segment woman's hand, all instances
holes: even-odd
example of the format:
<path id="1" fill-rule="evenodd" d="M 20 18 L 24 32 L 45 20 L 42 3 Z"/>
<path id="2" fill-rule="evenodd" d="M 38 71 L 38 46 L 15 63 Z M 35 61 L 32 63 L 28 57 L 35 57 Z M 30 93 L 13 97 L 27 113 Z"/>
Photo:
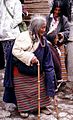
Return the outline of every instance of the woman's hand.
<path id="1" fill-rule="evenodd" d="M 31 60 L 31 64 L 38 63 L 38 60 L 36 56 L 34 56 Z"/>

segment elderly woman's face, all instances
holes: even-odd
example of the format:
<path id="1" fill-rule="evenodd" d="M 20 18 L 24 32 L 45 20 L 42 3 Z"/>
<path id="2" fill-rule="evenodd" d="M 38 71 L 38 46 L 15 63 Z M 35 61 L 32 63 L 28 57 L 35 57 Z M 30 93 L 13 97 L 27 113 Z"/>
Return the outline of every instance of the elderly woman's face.
<path id="1" fill-rule="evenodd" d="M 44 23 L 40 28 L 38 32 L 38 33 L 40 37 L 44 35 L 46 28 L 46 23 Z"/>
<path id="2" fill-rule="evenodd" d="M 59 17 L 59 15 L 61 11 L 60 7 L 56 7 L 54 10 L 54 14 L 53 12 L 54 17 Z"/>

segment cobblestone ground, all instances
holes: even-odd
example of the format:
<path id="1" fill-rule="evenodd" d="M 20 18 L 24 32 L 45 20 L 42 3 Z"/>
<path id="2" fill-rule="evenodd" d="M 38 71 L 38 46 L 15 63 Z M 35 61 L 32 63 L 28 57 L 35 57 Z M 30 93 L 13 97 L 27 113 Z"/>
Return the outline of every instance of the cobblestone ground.
<path id="1" fill-rule="evenodd" d="M 57 119 L 57 114 L 54 107 L 54 103 L 53 99 L 49 107 L 46 108 L 48 108 L 53 112 L 49 115 L 46 115 L 42 113 L 41 114 L 40 120 L 69 120 L 73 120 L 73 82 L 67 82 L 66 86 L 59 91 L 57 95 L 58 97 L 58 116 L 59 118 Z M 0 120 L 37 120 L 37 114 L 30 114 L 28 118 L 25 119 L 24 117 L 24 119 L 20 117 L 18 113 L 15 111 L 9 112 L 11 111 L 5 110 L 5 108 L 2 98 L 3 100 L 3 89 L 4 91 L 3 84 L 3 76 L 4 70 L 1 71 L 0 69 Z"/>
<path id="2" fill-rule="evenodd" d="M 57 95 L 58 97 L 58 117 L 57 119 L 57 114 L 54 107 L 54 101 L 52 101 L 49 107 L 46 108 L 50 108 L 52 112 L 50 115 L 46 115 L 42 113 L 41 114 L 40 120 L 73 120 L 73 81 L 69 81 L 71 82 L 67 82 L 66 86 L 59 91 Z M 20 117 L 18 113 L 15 111 L 9 112 L 11 111 L 5 110 L 5 108 L 2 98 L 3 100 L 3 89 L 4 91 L 3 84 L 3 76 L 4 70 L 0 70 L 0 120 L 37 120 L 37 114 L 30 114 L 28 118 L 24 119 Z M 72 22 L 69 24 L 71 24 L 72 32 L 71 36 L 73 37 L 73 6 L 72 8 Z"/>

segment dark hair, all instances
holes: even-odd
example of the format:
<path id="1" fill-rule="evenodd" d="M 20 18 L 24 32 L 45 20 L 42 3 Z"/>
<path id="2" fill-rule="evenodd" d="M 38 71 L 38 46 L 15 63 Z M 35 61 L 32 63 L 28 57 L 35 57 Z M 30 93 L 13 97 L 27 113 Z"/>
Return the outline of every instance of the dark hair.
<path id="1" fill-rule="evenodd" d="M 24 0 L 20 0 L 21 4 L 24 4 Z"/>
<path id="2" fill-rule="evenodd" d="M 60 11 L 61 11 L 59 15 L 60 16 L 64 15 L 62 14 L 63 12 L 63 4 L 61 0 L 54 0 L 54 1 L 51 12 L 49 13 L 54 13 L 54 11 L 56 7 L 60 7 Z"/>

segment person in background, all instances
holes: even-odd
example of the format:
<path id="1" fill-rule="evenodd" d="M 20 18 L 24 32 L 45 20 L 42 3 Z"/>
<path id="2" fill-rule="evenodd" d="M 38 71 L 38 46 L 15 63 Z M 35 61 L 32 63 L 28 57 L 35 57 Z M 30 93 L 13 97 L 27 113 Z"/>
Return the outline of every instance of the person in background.
<path id="1" fill-rule="evenodd" d="M 4 69 L 4 65 L 6 68 L 7 61 L 9 54 L 9 52 L 16 38 L 20 32 L 18 24 L 22 22 L 22 6 L 20 1 L 18 0 L 0 0 L 0 40 L 1 48 L 0 52 L 2 51 L 1 57 L 0 58 L 0 62 L 1 60 L 0 65 L 3 61 L 3 66 L 2 66 Z M 10 105 L 5 103 L 6 108 L 8 108 L 8 106 L 12 106 L 10 103 Z M 4 64 L 3 60 L 4 61 L 5 61 L 5 65 Z M 5 57 L 5 60 L 4 59 Z"/>
<path id="2" fill-rule="evenodd" d="M 44 38 L 44 33 L 46 29 L 46 19 L 45 17 L 40 15 L 36 15 L 31 18 L 30 24 L 27 31 L 22 32 L 16 39 L 12 49 L 12 55 L 10 51 L 9 61 L 6 63 L 8 63 L 6 67 L 4 82 L 5 91 L 4 92 L 3 101 L 8 102 L 12 102 L 17 105 L 18 111 L 22 117 L 28 117 L 29 114 L 27 113 L 34 112 L 36 109 L 37 111 L 37 102 L 38 94 L 37 96 L 38 87 L 37 89 L 38 75 L 38 68 L 37 64 L 39 60 L 40 66 L 40 81 L 41 87 L 40 85 L 41 98 L 40 100 L 41 106 L 41 112 L 45 112 L 46 111 L 42 111 L 42 109 L 48 105 L 49 105 L 49 97 L 51 97 L 55 99 L 56 101 L 55 90 L 55 74 L 53 62 L 51 53 L 50 48 L 45 37 Z M 9 92 L 12 90 L 13 92 Z M 12 97 L 13 95 L 13 99 Z M 14 96 L 13 94 L 14 93 Z"/>
<path id="3" fill-rule="evenodd" d="M 20 32 L 18 25 L 18 24 L 22 22 L 22 6 L 20 1 L 18 0 L 1 0 L 0 3 L 1 1 L 0 6 L 0 40 L 2 43 L 4 48 L 5 56 L 5 60 L 7 60 L 8 54 L 8 52 L 15 39 L 18 35 Z"/>
<path id="4" fill-rule="evenodd" d="M 71 22 L 71 14 L 72 4 L 72 0 L 61 0 L 63 4 L 63 14 L 67 17 L 69 22 Z"/>
<path id="5" fill-rule="evenodd" d="M 67 19 L 62 13 L 63 5 L 61 1 L 62 0 L 55 0 L 55 2 L 53 4 L 52 11 L 51 9 L 50 15 L 49 15 L 46 17 L 47 21 L 46 33 L 46 37 L 47 39 L 50 43 L 52 53 L 55 67 L 56 76 L 59 83 L 61 83 L 59 82 L 63 83 L 63 80 L 67 80 L 67 73 L 65 63 L 65 50 L 64 46 L 67 42 L 69 37 L 70 30 L 69 23 Z"/>
<path id="6" fill-rule="evenodd" d="M 63 5 L 62 14 L 67 17 L 69 22 L 71 22 L 71 14 L 72 4 L 72 0 L 61 0 L 61 1 Z M 56 3 L 56 0 L 53 0 L 52 4 L 53 2 L 53 5 L 55 1 Z M 58 0 L 58 1 L 59 1 L 60 0 Z"/>

